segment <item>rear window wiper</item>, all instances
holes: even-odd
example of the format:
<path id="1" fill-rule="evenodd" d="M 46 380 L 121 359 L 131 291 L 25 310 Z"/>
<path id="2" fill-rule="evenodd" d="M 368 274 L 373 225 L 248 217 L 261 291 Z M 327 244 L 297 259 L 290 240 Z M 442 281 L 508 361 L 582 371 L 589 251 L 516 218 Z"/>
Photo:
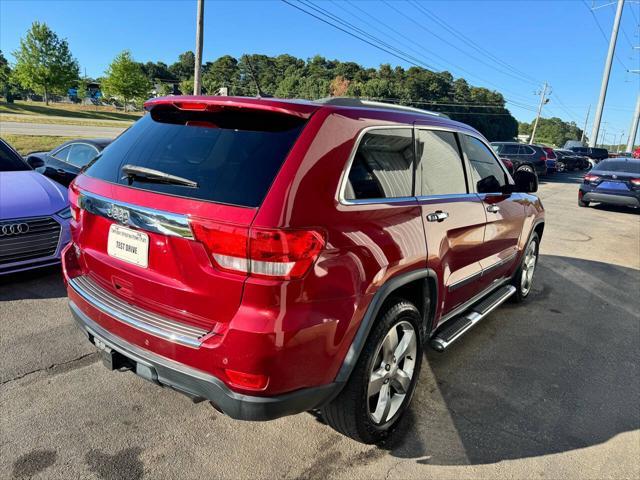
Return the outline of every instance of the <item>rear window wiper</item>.
<path id="1" fill-rule="evenodd" d="M 121 171 L 124 179 L 153 182 L 172 184 L 195 188 L 199 186 L 197 182 L 183 177 L 177 176 L 157 170 L 144 167 L 127 164 L 121 167 Z"/>

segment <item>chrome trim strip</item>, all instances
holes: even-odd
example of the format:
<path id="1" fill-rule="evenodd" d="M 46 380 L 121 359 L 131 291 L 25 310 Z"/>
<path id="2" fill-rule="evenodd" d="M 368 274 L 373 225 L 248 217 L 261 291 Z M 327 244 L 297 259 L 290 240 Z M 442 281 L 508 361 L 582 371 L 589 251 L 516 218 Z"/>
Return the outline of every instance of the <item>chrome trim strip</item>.
<path id="1" fill-rule="evenodd" d="M 204 329 L 184 324 L 164 317 L 127 303 L 105 290 L 87 276 L 80 276 L 69 280 L 70 285 L 76 293 L 96 308 L 113 318 L 132 327 L 158 337 L 193 348 L 198 348 L 201 344 L 201 338 L 210 332 Z"/>
<path id="2" fill-rule="evenodd" d="M 512 260 L 517 256 L 517 251 L 507 257 L 489 266 L 482 269 L 482 270 L 460 280 L 452 284 L 447 287 L 450 292 L 465 285 L 469 283 L 477 277 L 479 276 L 483 276 L 490 271 L 504 265 Z"/>
<path id="3" fill-rule="evenodd" d="M 90 192 L 82 191 L 78 198 L 79 207 L 93 214 L 98 215 L 111 220 L 115 220 L 110 213 L 115 206 L 128 211 L 128 217 L 125 222 L 118 222 L 124 225 L 159 234 L 190 239 L 195 239 L 187 216 L 135 205 L 129 203 L 111 199 Z"/>

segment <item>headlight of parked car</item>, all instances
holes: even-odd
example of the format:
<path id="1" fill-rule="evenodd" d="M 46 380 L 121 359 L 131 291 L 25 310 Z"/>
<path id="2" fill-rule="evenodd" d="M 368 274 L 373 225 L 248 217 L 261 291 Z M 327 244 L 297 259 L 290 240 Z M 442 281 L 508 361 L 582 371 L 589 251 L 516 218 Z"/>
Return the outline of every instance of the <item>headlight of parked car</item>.
<path id="1" fill-rule="evenodd" d="M 69 206 L 67 206 L 67 207 L 57 212 L 56 214 L 62 218 L 67 219 L 71 218 L 71 211 Z"/>

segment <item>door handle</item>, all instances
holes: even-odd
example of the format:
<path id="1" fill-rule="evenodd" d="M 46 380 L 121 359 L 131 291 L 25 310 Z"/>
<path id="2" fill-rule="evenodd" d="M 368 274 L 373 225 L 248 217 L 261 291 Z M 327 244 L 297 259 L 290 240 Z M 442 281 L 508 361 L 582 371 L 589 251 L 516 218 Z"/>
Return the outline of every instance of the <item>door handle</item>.
<path id="1" fill-rule="evenodd" d="M 439 211 L 437 211 L 433 213 L 429 213 L 426 217 L 428 222 L 441 222 L 448 218 L 449 214 L 446 212 L 438 210 Z"/>
<path id="2" fill-rule="evenodd" d="M 487 212 L 493 213 L 497 213 L 500 211 L 500 207 L 497 205 L 490 205 L 486 207 Z"/>
<path id="3" fill-rule="evenodd" d="M 64 169 L 58 168 L 60 169 L 56 169 L 56 173 L 63 175 L 67 173 L 66 172 Z"/>

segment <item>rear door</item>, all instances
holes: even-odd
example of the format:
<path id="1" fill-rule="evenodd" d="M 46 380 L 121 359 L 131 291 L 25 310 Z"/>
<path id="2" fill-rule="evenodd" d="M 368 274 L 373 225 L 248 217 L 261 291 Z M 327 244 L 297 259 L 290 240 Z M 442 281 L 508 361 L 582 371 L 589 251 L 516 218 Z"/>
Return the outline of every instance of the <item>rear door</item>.
<path id="1" fill-rule="evenodd" d="M 476 137 L 468 135 L 461 135 L 463 142 L 464 154 L 466 162 L 469 167 L 472 187 L 476 191 L 486 213 L 486 227 L 484 234 L 482 258 L 480 261 L 483 273 L 483 286 L 488 287 L 493 282 L 502 278 L 509 270 L 516 258 L 518 250 L 518 242 L 523 228 L 525 208 L 523 204 L 523 195 L 519 193 L 504 194 L 501 190 L 504 185 L 510 182 L 510 176 L 485 142 Z"/>
<path id="2" fill-rule="evenodd" d="M 305 123 L 302 119 L 253 111 L 249 109 L 208 112 L 179 110 L 171 106 L 156 107 L 105 149 L 77 179 L 73 187 L 81 207 L 79 228 L 74 239 L 81 247 L 85 267 L 94 282 L 114 295 L 147 310 L 156 312 L 196 326 L 213 329 L 231 319 L 239 306 L 246 275 L 225 272 L 222 262 L 242 262 L 246 253 L 248 228 L 269 188 Z M 190 181 L 175 183 L 142 175 L 126 175 L 130 168 L 150 169 Z M 226 255 L 215 254 L 223 248 Z"/>
<path id="3" fill-rule="evenodd" d="M 482 200 L 474 193 L 469 191 L 459 143 L 456 133 L 416 126 L 416 146 L 418 162 L 417 186 L 418 200 L 422 210 L 428 253 L 427 266 L 434 270 L 440 280 L 438 287 L 439 297 L 439 312 L 445 315 L 467 300 L 479 293 L 482 270 L 481 260 L 484 256 L 484 249 L 483 245 L 486 216 Z"/>

